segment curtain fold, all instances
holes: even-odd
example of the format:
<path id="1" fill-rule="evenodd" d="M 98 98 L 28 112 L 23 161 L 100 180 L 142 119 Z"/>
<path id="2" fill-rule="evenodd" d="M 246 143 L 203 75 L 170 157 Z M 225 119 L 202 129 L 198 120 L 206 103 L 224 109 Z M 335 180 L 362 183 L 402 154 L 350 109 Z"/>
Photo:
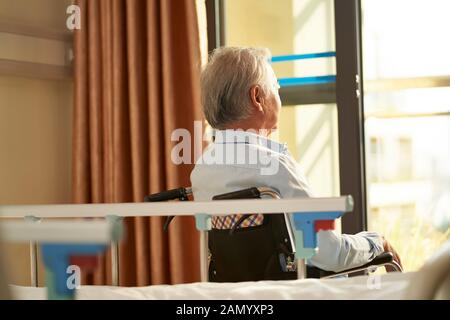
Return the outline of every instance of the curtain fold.
<path id="1" fill-rule="evenodd" d="M 199 89 L 200 57 L 199 34 L 195 0 L 79 0 L 82 26 L 80 30 L 75 31 L 75 98 L 73 144 L 73 202 L 81 203 L 141 202 L 146 194 L 190 184 L 189 175 L 193 164 L 174 165 L 171 160 L 171 151 L 176 142 L 171 142 L 171 133 L 178 128 L 188 129 L 193 137 L 195 120 L 201 120 Z M 120 284 L 124 286 L 140 286 L 152 284 L 195 282 L 199 280 L 199 241 L 193 218 L 176 218 L 166 234 L 163 230 L 163 218 L 136 217 L 125 219 L 126 237 L 120 248 Z M 101 266 L 93 277 L 84 279 L 86 283 L 107 284 L 111 283 L 110 258 L 108 253 L 101 261 Z"/>

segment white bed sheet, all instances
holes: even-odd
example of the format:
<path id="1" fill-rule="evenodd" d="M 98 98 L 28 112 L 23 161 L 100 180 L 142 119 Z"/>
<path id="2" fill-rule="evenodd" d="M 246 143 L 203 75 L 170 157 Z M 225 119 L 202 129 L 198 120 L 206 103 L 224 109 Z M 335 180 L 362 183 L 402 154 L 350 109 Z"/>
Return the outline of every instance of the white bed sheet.
<path id="1" fill-rule="evenodd" d="M 450 239 L 425 263 L 419 271 L 407 273 L 390 273 L 381 275 L 363 276 L 350 278 L 328 279 L 312 279 L 288 281 L 272 281 L 229 283 L 199 283 L 176 285 L 159 285 L 144 287 L 85 286 L 77 290 L 77 299 L 86 300 L 109 300 L 139 299 L 180 300 L 205 300 L 209 299 L 222 300 L 245 300 L 314 299 L 373 299 L 377 300 L 388 299 L 441 299 L 450 300 Z M 15 286 L 11 286 L 13 298 L 21 300 L 33 300 L 46 299 L 46 289 Z"/>
<path id="2" fill-rule="evenodd" d="M 392 273 L 379 276 L 379 282 L 367 276 L 348 278 L 317 280 L 313 279 L 286 281 L 272 281 L 229 283 L 199 283 L 176 285 L 159 285 L 144 287 L 84 286 L 77 290 L 77 299 L 86 300 L 118 300 L 139 299 L 204 300 L 210 299 L 225 300 L 231 299 L 236 300 L 269 299 L 273 300 L 286 299 L 294 299 L 298 300 L 311 299 L 404 299 L 413 273 Z M 11 286 L 13 297 L 20 300 L 35 300 L 46 299 L 46 288 Z"/>

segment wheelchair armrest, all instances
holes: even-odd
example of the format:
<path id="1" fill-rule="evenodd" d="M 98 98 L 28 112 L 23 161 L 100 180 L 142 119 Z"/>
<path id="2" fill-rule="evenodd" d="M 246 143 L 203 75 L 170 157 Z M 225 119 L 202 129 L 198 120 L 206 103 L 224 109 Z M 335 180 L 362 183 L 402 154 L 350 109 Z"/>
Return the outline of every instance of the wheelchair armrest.
<path id="1" fill-rule="evenodd" d="M 368 266 L 366 267 L 377 265 L 381 265 L 392 262 L 393 260 L 393 254 L 390 252 L 383 252 L 383 253 L 374 258 L 372 261 L 365 265 L 363 266 Z"/>
<path id="2" fill-rule="evenodd" d="M 374 258 L 373 260 L 361 266 L 337 272 L 326 271 L 319 268 L 313 267 L 308 266 L 307 271 L 308 275 L 306 276 L 309 278 L 318 278 L 331 277 L 341 275 L 343 275 L 368 269 L 371 267 L 377 267 L 382 266 L 388 264 L 397 264 L 393 260 L 393 254 L 389 252 L 383 252 L 383 253 Z M 402 271 L 401 268 L 397 267 L 397 271 Z"/>

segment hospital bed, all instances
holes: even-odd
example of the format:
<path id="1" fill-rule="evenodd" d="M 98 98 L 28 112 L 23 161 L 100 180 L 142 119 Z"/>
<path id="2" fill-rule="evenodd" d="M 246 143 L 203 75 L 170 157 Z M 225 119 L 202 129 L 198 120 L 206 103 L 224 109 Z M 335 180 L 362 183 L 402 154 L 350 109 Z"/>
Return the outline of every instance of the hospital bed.
<path id="1" fill-rule="evenodd" d="M 103 228 L 105 237 L 95 240 L 82 235 L 85 240 L 83 245 L 92 246 L 89 251 L 77 250 L 80 240 L 76 237 L 62 241 L 67 232 L 61 232 L 63 225 L 53 226 L 44 222 L 16 222 L 16 227 L 2 223 L 3 238 L 11 241 L 54 242 L 60 241 L 70 244 L 71 248 L 65 247 L 65 253 L 80 258 L 99 253 L 110 243 L 116 243 L 120 238 L 120 220 L 113 217 L 138 216 L 156 216 L 195 215 L 198 230 L 207 230 L 211 215 L 223 215 L 240 211 L 270 214 L 274 212 L 294 212 L 294 217 L 314 213 L 319 217 L 320 213 L 333 212 L 337 218 L 352 209 L 351 197 L 334 198 L 287 199 L 275 200 L 233 200 L 209 202 L 153 203 L 111 204 L 59 205 L 19 206 L 0 206 L 0 217 L 11 218 L 24 218 L 32 214 L 37 221 L 42 219 L 95 217 L 100 218 L 109 217 L 105 225 L 97 227 Z M 252 282 L 236 283 L 205 283 L 170 286 L 155 286 L 139 288 L 128 288 L 97 286 L 82 287 L 76 291 L 77 299 L 133 299 L 137 298 L 160 299 L 260 299 L 264 298 L 277 299 L 290 298 L 294 299 L 309 298 L 329 299 L 334 298 L 348 298 L 353 294 L 361 298 L 370 298 L 376 292 L 380 297 L 393 298 L 396 293 L 399 298 L 404 297 L 405 288 L 409 287 L 409 274 L 392 274 L 388 274 L 380 282 L 386 284 L 387 291 L 372 291 L 368 285 L 368 276 L 349 279 L 326 280 L 310 279 L 287 281 Z M 45 289 L 12 286 L 12 294 L 19 299 L 37 299 L 46 297 Z M 206 279 L 206 260 L 203 252 L 202 261 L 202 280 Z M 25 223 L 28 231 L 22 233 L 22 238 L 16 239 L 18 232 L 11 232 L 24 227 Z M 116 216 L 109 216 L 113 211 Z M 57 293 L 53 298 L 60 298 Z M 47 228 L 44 233 L 41 228 Z M 28 230 L 38 230 L 33 233 Z M 54 233 L 60 234 L 55 238 Z M 43 235 L 49 235 L 50 239 Z M 205 244 L 203 239 L 203 249 Z"/>

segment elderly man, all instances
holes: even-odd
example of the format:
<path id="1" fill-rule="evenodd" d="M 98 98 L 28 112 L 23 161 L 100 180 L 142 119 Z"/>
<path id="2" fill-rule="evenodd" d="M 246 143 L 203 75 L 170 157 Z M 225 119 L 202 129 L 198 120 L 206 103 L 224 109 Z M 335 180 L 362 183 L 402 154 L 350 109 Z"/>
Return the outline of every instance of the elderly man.
<path id="1" fill-rule="evenodd" d="M 209 201 L 215 195 L 251 187 L 267 186 L 278 190 L 283 198 L 302 197 L 310 197 L 312 193 L 300 166 L 289 153 L 286 146 L 268 138 L 269 134 L 277 129 L 281 104 L 277 79 L 269 62 L 270 54 L 267 49 L 251 48 L 226 47 L 215 50 L 201 76 L 203 111 L 208 122 L 214 130 L 214 140 L 207 148 L 191 173 L 191 180 L 195 201 Z M 308 262 L 314 266 L 329 271 L 339 271 L 363 265 L 385 251 L 391 251 L 398 263 L 400 258 L 385 239 L 375 232 L 362 232 L 355 235 L 339 234 L 333 231 L 321 231 L 318 235 L 319 253 Z M 213 229 L 230 229 L 237 220 L 236 216 L 213 217 Z M 253 227 L 263 224 L 264 215 L 253 215 L 240 227 Z"/>

